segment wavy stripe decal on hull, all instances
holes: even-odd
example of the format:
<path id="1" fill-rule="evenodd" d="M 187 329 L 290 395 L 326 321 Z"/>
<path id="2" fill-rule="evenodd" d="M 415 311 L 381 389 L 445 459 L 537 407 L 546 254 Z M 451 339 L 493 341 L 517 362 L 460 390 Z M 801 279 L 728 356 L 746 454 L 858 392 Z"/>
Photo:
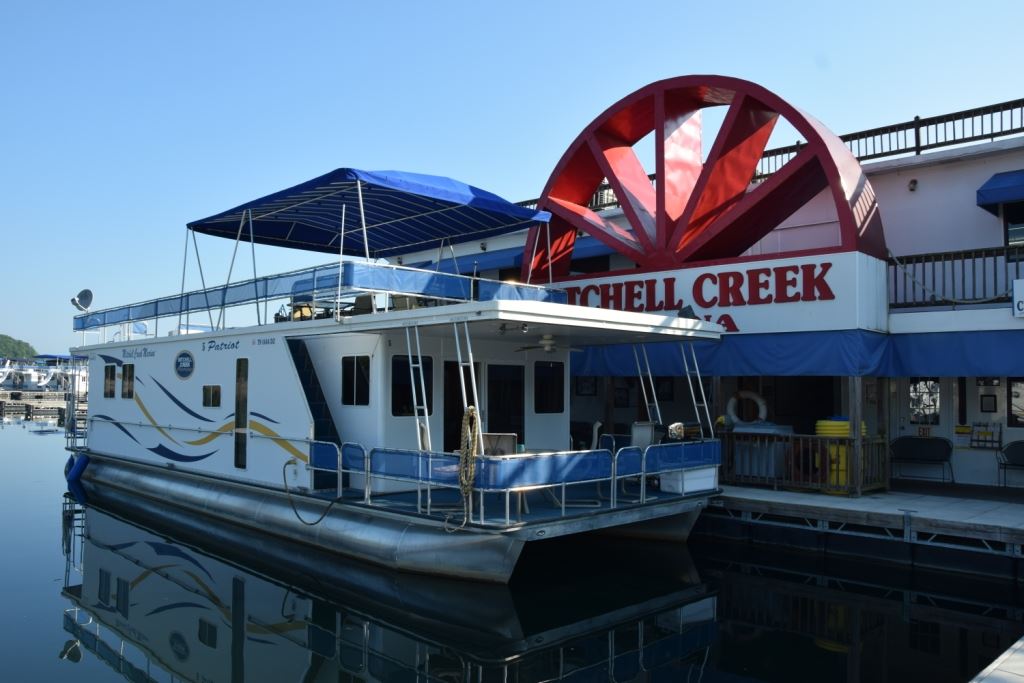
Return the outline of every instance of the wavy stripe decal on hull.
<path id="1" fill-rule="evenodd" d="M 116 365 L 119 367 L 123 365 L 123 360 L 110 356 L 102 354 L 97 354 L 100 359 L 104 360 L 105 363 L 111 363 Z"/>
<path id="2" fill-rule="evenodd" d="M 213 432 L 210 433 L 198 439 L 183 442 L 186 444 L 193 446 L 199 446 L 204 445 L 212 441 L 218 437 L 222 436 L 231 432 L 234 426 L 233 421 L 226 423 Z"/>
<path id="3" fill-rule="evenodd" d="M 154 427 L 164 436 L 173 443 L 177 445 L 181 445 L 161 427 L 157 423 L 142 402 L 138 393 L 134 393 L 134 400 L 140 409 L 151 424 Z"/>
<path id="4" fill-rule="evenodd" d="M 132 434 L 122 425 L 111 417 L 106 415 L 97 415 L 92 416 L 96 419 L 108 422 L 117 428 L 138 444 L 140 443 L 136 437 Z"/>
<path id="5" fill-rule="evenodd" d="M 180 462 L 196 462 L 209 457 L 218 451 L 212 451 L 208 453 L 197 456 L 188 456 L 171 450 L 164 445 L 160 445 L 147 449 L 155 454 L 173 461 Z"/>
<path id="6" fill-rule="evenodd" d="M 265 425 L 254 420 L 250 420 L 249 425 L 250 429 L 260 434 L 271 438 L 274 443 L 289 453 L 294 457 L 300 461 L 306 463 L 308 462 L 308 456 L 297 449 L 286 439 Z"/>
<path id="7" fill-rule="evenodd" d="M 263 419 L 274 424 L 280 424 L 279 422 L 267 416 L 257 412 L 251 410 L 250 415 L 256 417 Z"/>
<path id="8" fill-rule="evenodd" d="M 210 610 L 209 606 L 193 602 L 179 602 L 164 605 L 153 609 L 144 615 L 148 617 L 162 612 L 184 608 L 195 608 L 203 610 Z"/>
<path id="9" fill-rule="evenodd" d="M 201 415 L 189 408 L 158 381 L 154 377 L 150 376 L 151 378 L 162 391 L 180 408 L 185 412 L 195 418 L 205 422 L 212 422 L 214 421 Z"/>

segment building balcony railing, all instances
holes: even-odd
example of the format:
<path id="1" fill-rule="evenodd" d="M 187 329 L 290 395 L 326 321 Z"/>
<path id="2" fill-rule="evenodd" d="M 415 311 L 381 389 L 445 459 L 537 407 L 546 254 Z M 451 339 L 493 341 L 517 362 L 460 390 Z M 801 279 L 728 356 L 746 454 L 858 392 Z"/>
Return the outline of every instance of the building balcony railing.
<path id="1" fill-rule="evenodd" d="M 887 488 L 889 479 L 889 460 L 888 445 L 883 438 L 860 438 L 860 463 L 857 462 L 855 439 L 801 435 L 725 433 L 722 438 L 723 450 L 721 472 L 721 482 L 728 484 L 769 486 L 775 488 L 810 490 L 844 494 L 858 494 L 867 490 Z M 860 480 L 858 485 L 856 472 L 859 468 Z"/>
<path id="2" fill-rule="evenodd" d="M 923 307 L 949 307 L 1007 302 L 1011 299 L 1013 280 L 1024 278 L 1024 245 L 890 257 L 888 270 L 889 309 Z"/>
<path id="3" fill-rule="evenodd" d="M 887 157 L 916 154 L 935 149 L 1010 136 L 1024 133 L 1024 98 L 931 117 L 915 116 L 912 120 L 842 135 L 841 139 L 858 160 L 864 161 Z M 751 181 L 762 180 L 778 170 L 795 156 L 806 143 L 798 142 L 792 145 L 765 150 Z M 593 195 L 589 208 L 595 211 L 617 207 L 619 203 L 612 188 L 604 182 Z M 538 199 L 519 202 L 522 206 L 537 208 Z M 652 174 L 648 176 L 653 183 L 656 177 Z"/>

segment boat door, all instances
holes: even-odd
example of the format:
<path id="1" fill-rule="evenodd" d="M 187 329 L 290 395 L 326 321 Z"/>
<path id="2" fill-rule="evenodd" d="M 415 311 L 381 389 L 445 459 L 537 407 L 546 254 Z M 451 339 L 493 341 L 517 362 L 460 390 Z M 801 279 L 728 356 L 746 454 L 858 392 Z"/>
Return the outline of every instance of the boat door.
<path id="1" fill-rule="evenodd" d="M 444 361 L 443 375 L 443 451 L 452 452 L 461 448 L 461 438 L 462 422 L 464 413 L 462 391 L 458 373 L 459 364 L 455 361 Z M 468 404 L 473 404 L 471 384 L 471 380 L 468 367 L 463 367 L 463 379 L 465 383 L 466 399 Z M 473 368 L 478 384 L 478 395 L 483 396 L 479 363 L 474 363 Z M 478 405 L 478 409 L 482 418 L 482 407 Z"/>
<path id="2" fill-rule="evenodd" d="M 487 364 L 487 381 L 485 393 L 488 411 L 486 423 L 488 432 L 497 433 L 517 433 L 517 444 L 525 444 L 525 369 L 523 365 L 500 364 Z"/>

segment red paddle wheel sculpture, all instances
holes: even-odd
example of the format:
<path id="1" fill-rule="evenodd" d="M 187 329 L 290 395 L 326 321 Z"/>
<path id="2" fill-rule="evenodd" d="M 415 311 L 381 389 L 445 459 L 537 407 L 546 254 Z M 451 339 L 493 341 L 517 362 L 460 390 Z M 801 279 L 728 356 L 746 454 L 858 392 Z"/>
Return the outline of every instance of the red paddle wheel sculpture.
<path id="1" fill-rule="evenodd" d="M 826 188 L 835 207 L 839 233 L 831 251 L 861 251 L 884 259 L 887 252 L 873 191 L 860 166 L 841 140 L 817 121 L 757 84 L 721 76 L 686 76 L 653 83 L 620 100 L 591 123 L 568 148 L 549 179 L 540 200 L 540 207 L 553 213 L 550 228 L 538 227 L 528 233 L 522 277 L 534 282 L 567 277 L 577 233 L 588 233 L 645 269 L 674 269 L 688 263 L 738 257 Z M 807 141 L 785 165 L 762 181 L 754 184 L 755 173 L 770 136 L 781 116 Z M 588 208 L 589 202 L 606 178 L 617 197 L 626 220 L 614 222 Z M 706 160 L 702 160 L 702 109 L 717 106 L 729 107 Z M 633 147 L 653 131 L 655 169 L 644 169 Z"/>

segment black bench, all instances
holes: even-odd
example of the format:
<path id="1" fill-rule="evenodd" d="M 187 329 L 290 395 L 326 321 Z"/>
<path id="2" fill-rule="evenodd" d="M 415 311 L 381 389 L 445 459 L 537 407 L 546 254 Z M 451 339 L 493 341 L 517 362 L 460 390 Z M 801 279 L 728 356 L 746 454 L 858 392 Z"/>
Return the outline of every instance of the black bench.
<path id="1" fill-rule="evenodd" d="M 890 447 L 891 463 L 895 465 L 900 463 L 929 464 L 939 465 L 942 470 L 942 482 L 946 481 L 945 475 L 948 468 L 951 482 L 956 484 L 951 461 L 953 447 L 952 442 L 947 439 L 936 437 L 902 436 L 891 442 Z"/>
<path id="2" fill-rule="evenodd" d="M 1006 444 L 998 454 L 999 478 L 1000 483 L 1003 487 L 1007 485 L 1007 469 L 1020 469 L 1024 470 L 1024 439 Z"/>

